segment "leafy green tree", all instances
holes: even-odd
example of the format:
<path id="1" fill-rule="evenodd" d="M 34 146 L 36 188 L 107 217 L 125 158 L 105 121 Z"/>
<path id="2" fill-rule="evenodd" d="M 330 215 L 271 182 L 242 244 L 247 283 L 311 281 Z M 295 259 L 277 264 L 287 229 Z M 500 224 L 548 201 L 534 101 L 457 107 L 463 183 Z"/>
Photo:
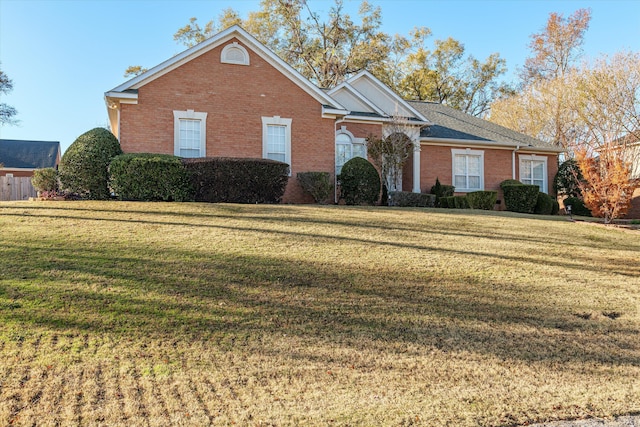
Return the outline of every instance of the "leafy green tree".
<path id="1" fill-rule="evenodd" d="M 415 52 L 409 54 L 402 63 L 404 70 L 404 77 L 399 83 L 398 92 L 408 98 L 442 103 L 476 116 L 482 116 L 487 112 L 491 103 L 499 96 L 512 93 L 512 89 L 508 85 L 499 82 L 498 78 L 506 72 L 506 61 L 500 57 L 498 53 L 491 54 L 483 63 L 470 55 L 465 57 L 465 49 L 463 44 L 451 37 L 444 40 L 434 40 L 434 50 L 426 49 L 425 38 L 430 34 L 424 29 L 418 29 L 413 32 L 414 44 L 419 46 Z"/>
<path id="2" fill-rule="evenodd" d="M 17 114 L 17 110 L 13 107 L 5 103 L 0 103 L 0 125 L 10 125 L 18 123 L 14 118 Z M 11 79 L 0 69 L 0 93 L 7 94 L 13 90 L 13 83 Z"/>
<path id="3" fill-rule="evenodd" d="M 122 153 L 119 142 L 111 132 L 104 128 L 94 128 L 78 137 L 64 153 L 59 168 L 59 174 L 62 188 L 90 199 L 108 199 L 110 195 L 108 187 L 108 165 L 114 157 Z"/>

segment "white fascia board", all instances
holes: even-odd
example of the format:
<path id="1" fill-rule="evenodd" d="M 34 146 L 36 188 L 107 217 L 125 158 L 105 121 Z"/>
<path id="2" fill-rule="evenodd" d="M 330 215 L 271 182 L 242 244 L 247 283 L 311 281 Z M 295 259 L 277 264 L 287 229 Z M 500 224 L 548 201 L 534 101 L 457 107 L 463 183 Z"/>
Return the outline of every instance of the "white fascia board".
<path id="1" fill-rule="evenodd" d="M 327 107 L 323 105 L 322 108 L 322 116 L 325 118 L 334 118 L 338 116 L 343 117 L 349 114 L 351 112 L 345 109 L 339 109 Z"/>
<path id="2" fill-rule="evenodd" d="M 20 168 L 6 167 L 2 167 L 0 170 L 7 172 L 26 172 L 33 171 L 38 168 Z"/>
<path id="3" fill-rule="evenodd" d="M 463 146 L 483 148 L 506 149 L 512 150 L 516 149 L 523 153 L 530 152 L 556 154 L 563 151 L 562 149 L 554 147 L 542 147 L 526 146 L 520 143 L 512 142 L 489 141 L 473 140 L 458 139 L 422 137 L 420 140 L 421 145 L 440 145 Z"/>
<path id="4" fill-rule="evenodd" d="M 413 113 L 415 117 L 428 124 L 432 124 L 425 116 L 413 107 L 405 100 L 393 91 L 387 86 L 369 72 L 367 70 L 363 70 L 355 76 L 347 80 L 349 84 L 358 80 L 362 78 L 366 78 L 380 90 L 393 100 L 397 102 L 409 111 Z"/>
<path id="5" fill-rule="evenodd" d="M 345 108 L 337 102 L 284 61 L 238 25 L 234 25 L 206 40 L 165 61 L 140 75 L 111 90 L 110 92 L 122 92 L 128 89 L 137 89 L 186 63 L 234 38 L 238 39 L 303 90 L 322 104 L 328 104 L 340 109 Z"/>

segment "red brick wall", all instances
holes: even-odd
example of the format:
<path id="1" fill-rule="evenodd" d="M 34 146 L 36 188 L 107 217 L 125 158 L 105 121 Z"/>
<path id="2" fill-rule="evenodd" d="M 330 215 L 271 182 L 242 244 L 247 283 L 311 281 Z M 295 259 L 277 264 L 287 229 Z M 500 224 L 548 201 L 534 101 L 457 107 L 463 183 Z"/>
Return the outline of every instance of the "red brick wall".
<path id="1" fill-rule="evenodd" d="M 283 202 L 312 202 L 311 198 L 304 195 L 295 178 L 298 171 L 334 171 L 334 120 L 321 118 L 322 105 L 248 48 L 251 66 L 219 63 L 223 45 L 200 56 L 147 84 L 139 89 L 137 105 L 123 105 L 120 120 L 120 142 L 124 152 L 141 152 L 174 153 L 174 110 L 191 110 L 208 113 L 206 124 L 206 156 L 262 157 L 262 116 L 292 118 L 291 133 L 291 152 L 292 174 Z"/>
<path id="2" fill-rule="evenodd" d="M 452 185 L 452 164 L 451 149 L 459 147 L 421 145 L 421 192 L 429 192 L 437 177 L 441 184 Z M 484 151 L 484 182 L 485 190 L 499 190 L 500 183 L 504 180 L 512 178 L 512 150 L 484 149 L 473 148 Z M 547 160 L 548 186 L 549 193 L 553 194 L 553 180 L 558 170 L 557 156 L 549 155 Z M 516 178 L 519 179 L 519 160 L 516 155 Z"/>

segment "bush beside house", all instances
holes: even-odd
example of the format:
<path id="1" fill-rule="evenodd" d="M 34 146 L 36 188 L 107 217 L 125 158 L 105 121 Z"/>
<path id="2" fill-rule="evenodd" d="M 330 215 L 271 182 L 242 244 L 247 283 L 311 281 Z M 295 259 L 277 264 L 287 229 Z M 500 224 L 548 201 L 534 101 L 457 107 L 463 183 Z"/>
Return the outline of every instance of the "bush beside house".
<path id="1" fill-rule="evenodd" d="M 297 179 L 304 191 L 312 196 L 315 202 L 322 204 L 326 203 L 330 196 L 332 195 L 334 187 L 331 181 L 331 175 L 327 172 L 299 172 L 297 175 Z"/>
<path id="2" fill-rule="evenodd" d="M 366 159 L 359 157 L 354 157 L 343 165 L 341 173 L 338 177 L 341 197 L 347 205 L 374 205 L 380 196 L 381 185 L 380 176 L 374 166 Z"/>
<path id="3" fill-rule="evenodd" d="M 112 159 L 116 156 L 122 154 L 119 142 L 109 130 L 102 128 L 94 128 L 78 137 L 66 151 L 62 157 L 59 169 L 59 175 L 62 189 L 90 199 L 108 199 L 110 195 L 108 184 L 108 167 Z"/>
<path id="4" fill-rule="evenodd" d="M 111 161 L 109 169 L 110 185 L 118 198 L 122 200 L 155 201 L 188 201 L 193 199 L 194 192 L 188 172 L 178 156 L 158 154 L 139 153 L 137 154 L 124 154 L 117 156 Z"/>
<path id="5" fill-rule="evenodd" d="M 190 174 L 191 182 L 195 191 L 195 200 L 206 202 L 253 203 L 279 203 L 284 193 L 288 180 L 289 166 L 285 163 L 267 159 L 245 158 L 194 158 L 196 159 L 181 159 Z"/>

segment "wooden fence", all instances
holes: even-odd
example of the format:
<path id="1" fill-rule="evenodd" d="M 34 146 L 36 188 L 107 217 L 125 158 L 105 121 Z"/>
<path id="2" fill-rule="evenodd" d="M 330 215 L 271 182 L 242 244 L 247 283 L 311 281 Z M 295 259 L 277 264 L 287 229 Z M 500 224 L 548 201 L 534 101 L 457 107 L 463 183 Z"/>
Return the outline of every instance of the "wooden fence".
<path id="1" fill-rule="evenodd" d="M 37 193 L 31 183 L 31 177 L 15 177 L 11 175 L 6 176 L 0 176 L 0 201 L 27 200 L 31 197 L 36 197 Z"/>

